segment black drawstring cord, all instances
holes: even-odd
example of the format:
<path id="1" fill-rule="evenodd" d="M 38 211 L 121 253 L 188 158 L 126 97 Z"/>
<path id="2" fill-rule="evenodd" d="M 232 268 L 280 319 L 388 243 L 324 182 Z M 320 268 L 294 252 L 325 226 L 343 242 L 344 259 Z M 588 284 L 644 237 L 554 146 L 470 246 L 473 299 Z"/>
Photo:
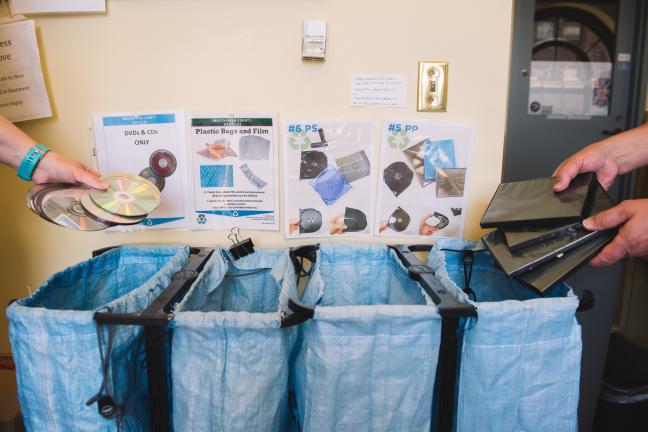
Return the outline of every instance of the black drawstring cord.
<path id="1" fill-rule="evenodd" d="M 441 249 L 441 251 L 447 251 L 461 253 L 464 255 L 462 260 L 463 264 L 464 276 L 464 287 L 463 291 L 475 302 L 477 302 L 477 298 L 476 294 L 474 290 L 470 288 L 470 284 L 472 276 L 473 267 L 474 261 L 474 254 L 477 253 L 486 251 L 487 249 L 474 250 L 470 249 L 463 249 L 459 250 L 451 249 Z"/>
<path id="2" fill-rule="evenodd" d="M 117 405 L 114 400 L 109 389 L 108 383 L 110 368 L 110 355 L 112 348 L 112 327 L 108 325 L 108 339 L 105 353 L 104 353 L 101 335 L 101 326 L 95 322 L 95 325 L 97 334 L 100 357 L 102 373 L 102 382 L 98 392 L 86 402 L 86 406 L 89 406 L 96 402 L 98 405 L 99 414 L 104 418 L 109 419 L 116 418 L 117 431 L 121 432 L 121 410 Z"/>

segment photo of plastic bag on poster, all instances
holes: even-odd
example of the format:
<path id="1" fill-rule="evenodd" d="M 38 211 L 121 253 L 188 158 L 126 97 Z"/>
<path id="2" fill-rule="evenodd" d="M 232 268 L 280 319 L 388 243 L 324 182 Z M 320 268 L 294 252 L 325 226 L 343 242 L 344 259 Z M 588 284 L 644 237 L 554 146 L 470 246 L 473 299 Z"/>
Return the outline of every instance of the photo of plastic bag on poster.
<path id="1" fill-rule="evenodd" d="M 374 143 L 374 123 L 370 121 L 314 121 L 288 122 L 284 125 L 284 200 L 285 238 L 340 236 L 369 236 L 374 222 Z"/>
<path id="2" fill-rule="evenodd" d="M 379 236 L 394 236 L 447 237 L 462 238 L 463 234 L 468 174 L 473 137 L 473 128 L 469 126 L 437 124 L 426 121 L 415 121 L 403 122 L 393 121 L 384 123 L 381 144 L 381 160 L 379 176 L 377 213 L 374 233 Z"/>

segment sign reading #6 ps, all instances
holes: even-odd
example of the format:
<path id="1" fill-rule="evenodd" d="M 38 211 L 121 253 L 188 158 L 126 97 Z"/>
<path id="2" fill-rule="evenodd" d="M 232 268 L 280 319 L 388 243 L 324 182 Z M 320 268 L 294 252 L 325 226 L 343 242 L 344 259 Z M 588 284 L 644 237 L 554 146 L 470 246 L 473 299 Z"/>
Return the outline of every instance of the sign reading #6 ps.
<path id="1" fill-rule="evenodd" d="M 287 125 L 287 131 L 289 135 L 288 139 L 288 143 L 291 148 L 295 150 L 301 150 L 310 148 L 312 142 L 313 142 L 312 138 L 316 137 L 319 129 L 317 124 L 304 124 L 292 123 Z"/>

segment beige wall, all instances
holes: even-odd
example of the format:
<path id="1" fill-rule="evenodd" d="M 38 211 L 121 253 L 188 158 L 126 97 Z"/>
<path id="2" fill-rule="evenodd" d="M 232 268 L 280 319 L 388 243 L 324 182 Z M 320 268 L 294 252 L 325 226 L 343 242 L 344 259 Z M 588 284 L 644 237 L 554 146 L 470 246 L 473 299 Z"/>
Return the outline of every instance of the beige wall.
<path id="1" fill-rule="evenodd" d="M 477 238 L 480 234 L 478 219 L 500 179 L 508 82 L 512 0 L 476 1 L 403 0 L 399 1 L 337 0 L 109 0 L 107 15 L 73 15 L 35 17 L 45 76 L 55 115 L 51 119 L 31 121 L 18 124 L 32 137 L 58 151 L 89 162 L 88 141 L 91 113 L 178 108 L 201 110 L 277 111 L 280 120 L 295 117 L 375 119 L 377 129 L 384 118 L 424 119 L 474 124 L 476 133 L 470 189 L 466 237 Z M 55 271 L 88 257 L 93 249 L 123 243 L 184 243 L 198 245 L 227 243 L 224 232 L 159 231 L 133 234 L 81 233 L 57 227 L 40 220 L 25 207 L 23 196 L 30 185 L 20 181 L 11 170 L 0 166 L 0 274 L 0 304 L 3 309 L 10 299 L 24 296 Z M 408 100 L 406 109 L 350 108 L 350 74 L 359 72 L 406 73 L 408 80 Z M 445 60 L 449 62 L 449 96 L 447 113 L 417 113 L 415 106 L 418 60 Z M 328 20 L 328 52 L 325 64 L 303 63 L 300 58 L 302 20 L 306 18 Z M 253 232 L 254 242 L 263 246 L 289 246 L 280 232 Z M 6 317 L 0 317 L 0 352 L 9 352 Z"/>

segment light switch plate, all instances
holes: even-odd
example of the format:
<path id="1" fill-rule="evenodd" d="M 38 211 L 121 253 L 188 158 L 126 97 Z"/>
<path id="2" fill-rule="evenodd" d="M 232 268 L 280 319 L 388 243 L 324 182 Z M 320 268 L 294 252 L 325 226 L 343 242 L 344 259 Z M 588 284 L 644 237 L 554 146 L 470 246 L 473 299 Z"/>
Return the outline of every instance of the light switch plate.
<path id="1" fill-rule="evenodd" d="M 447 103 L 448 62 L 419 62 L 418 87 L 418 96 L 417 111 L 422 112 L 445 112 Z"/>

